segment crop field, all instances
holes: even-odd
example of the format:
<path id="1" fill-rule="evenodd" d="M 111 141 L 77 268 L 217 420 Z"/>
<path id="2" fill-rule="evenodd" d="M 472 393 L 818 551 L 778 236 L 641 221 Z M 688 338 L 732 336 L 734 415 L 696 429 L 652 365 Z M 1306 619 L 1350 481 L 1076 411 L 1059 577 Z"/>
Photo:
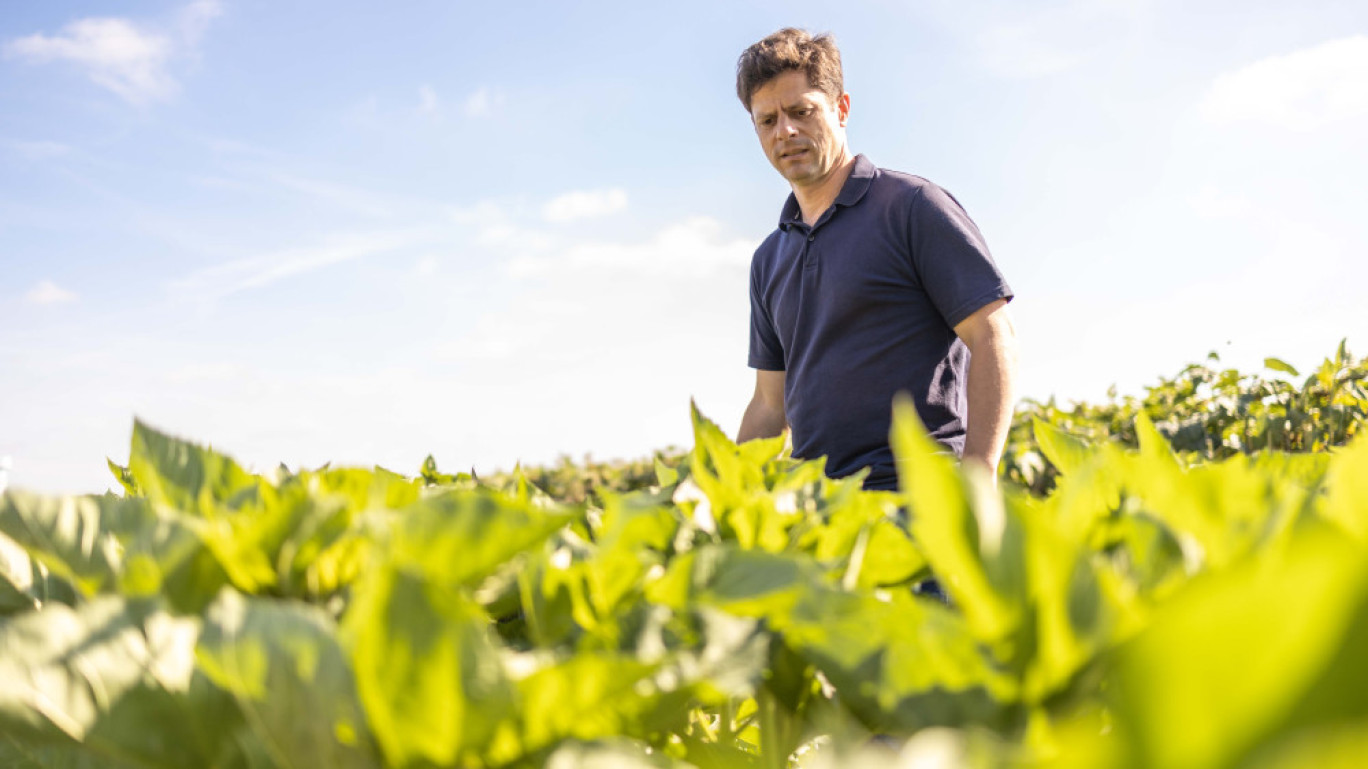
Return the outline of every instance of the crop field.
<path id="1" fill-rule="evenodd" d="M 1271 358 L 1260 376 L 1196 363 L 1138 396 L 1096 405 L 1022 404 L 997 482 L 938 453 L 907 403 L 895 403 L 892 434 L 901 492 L 861 491 L 859 478 L 826 479 L 821 462 L 788 458 L 782 437 L 737 445 L 695 409 L 693 447 L 633 463 L 563 464 L 486 478 L 442 471 L 431 459 L 412 477 L 373 467 L 248 472 L 228 455 L 135 423 L 126 464 L 109 463 L 124 494 L 51 498 L 9 488 L 0 500 L 0 767 L 90 768 L 745 767 L 1361 767 L 1368 761 L 1368 437 L 1368 360 L 1356 361 L 1343 347 L 1309 375 Z"/>

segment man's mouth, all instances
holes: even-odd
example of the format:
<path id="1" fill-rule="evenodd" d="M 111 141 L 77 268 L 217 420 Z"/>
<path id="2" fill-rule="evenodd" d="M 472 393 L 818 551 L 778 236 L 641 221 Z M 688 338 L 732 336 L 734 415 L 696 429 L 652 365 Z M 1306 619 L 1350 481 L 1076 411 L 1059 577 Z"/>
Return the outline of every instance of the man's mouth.
<path id="1" fill-rule="evenodd" d="M 786 159 L 795 157 L 803 154 L 807 152 L 807 148 L 802 148 L 798 149 L 790 150 L 780 153 L 780 159 Z"/>

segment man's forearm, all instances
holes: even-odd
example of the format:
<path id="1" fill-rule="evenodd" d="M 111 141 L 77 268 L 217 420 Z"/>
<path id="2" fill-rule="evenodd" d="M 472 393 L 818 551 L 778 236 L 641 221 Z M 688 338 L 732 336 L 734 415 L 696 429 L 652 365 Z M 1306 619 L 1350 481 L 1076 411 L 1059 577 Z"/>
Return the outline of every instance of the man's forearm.
<path id="1" fill-rule="evenodd" d="M 994 338 L 972 354 L 968 370 L 967 393 L 968 409 L 964 461 L 979 463 L 995 474 L 1010 427 L 1015 396 L 1017 354 L 1014 337 Z"/>
<path id="2" fill-rule="evenodd" d="M 738 444 L 757 438 L 767 438 L 779 435 L 787 426 L 786 418 L 782 408 L 776 409 L 758 401 L 752 401 L 744 412 L 737 438 Z"/>

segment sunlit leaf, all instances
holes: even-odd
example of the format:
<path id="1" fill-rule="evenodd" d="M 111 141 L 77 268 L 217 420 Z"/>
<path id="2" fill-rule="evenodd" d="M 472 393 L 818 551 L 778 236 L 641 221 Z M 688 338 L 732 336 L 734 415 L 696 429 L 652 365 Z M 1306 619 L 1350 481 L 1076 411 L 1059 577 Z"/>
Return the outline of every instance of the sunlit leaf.
<path id="1" fill-rule="evenodd" d="M 246 471 L 230 458 L 214 451 L 160 432 L 139 421 L 135 421 L 128 469 L 140 490 L 153 503 L 166 505 L 182 512 L 212 517 L 223 509 L 234 509 L 254 505 L 261 480 Z"/>
<path id="2" fill-rule="evenodd" d="M 1022 605 L 1015 599 L 1024 589 L 1021 578 L 1022 562 L 1019 525 L 1007 516 L 1001 498 L 988 490 L 975 490 L 988 484 L 986 477 L 967 482 L 951 456 L 928 436 L 908 398 L 895 401 L 891 442 L 896 459 L 901 493 L 911 509 L 911 530 L 920 550 L 931 566 L 933 573 L 964 613 L 971 627 L 986 641 L 1004 640 L 1017 630 L 1022 619 Z"/>
<path id="3" fill-rule="evenodd" d="M 209 678 L 236 698 L 246 723 L 279 767 L 321 766 L 358 769 L 382 766 L 359 703 L 350 664 L 339 645 L 334 624 L 321 610 L 297 603 L 248 598 L 226 589 L 208 610 L 196 655 Z"/>
<path id="4" fill-rule="evenodd" d="M 1041 450 L 1049 461 L 1065 475 L 1075 472 L 1090 456 L 1091 452 L 1087 444 L 1076 436 L 1071 435 L 1043 420 L 1036 418 L 1033 422 L 1034 437 Z"/>
<path id="5" fill-rule="evenodd" d="M 1266 357 L 1264 360 L 1264 367 L 1271 370 L 1288 374 L 1294 377 L 1299 376 L 1299 372 L 1293 366 L 1278 358 L 1274 357 Z"/>
<path id="6" fill-rule="evenodd" d="M 1320 718 L 1368 715 L 1368 666 L 1355 651 L 1368 641 L 1368 583 L 1361 555 L 1339 543 L 1325 532 L 1309 531 L 1286 551 L 1277 551 L 1196 583 L 1156 614 L 1153 624 L 1120 652 L 1116 692 L 1119 713 L 1142 766 L 1211 767 L 1230 766 L 1285 721 L 1316 713 Z M 1319 679 L 1325 681 L 1322 695 L 1308 702 L 1308 687 Z"/>
<path id="7" fill-rule="evenodd" d="M 1362 544 L 1368 544 L 1368 435 L 1364 435 L 1342 450 L 1335 453 L 1330 460 L 1326 478 L 1327 490 L 1323 508 L 1325 516 L 1341 526 Z"/>
<path id="8" fill-rule="evenodd" d="M 514 691 L 497 663 L 485 616 L 477 604 L 459 593 L 388 564 L 375 569 L 359 583 L 344 623 L 359 695 L 371 729 L 389 766 L 406 767 L 456 764 L 462 756 L 476 755 L 487 747 L 500 723 L 513 713 Z"/>
<path id="9" fill-rule="evenodd" d="M 242 721 L 231 698 L 197 673 L 194 653 L 198 632 L 197 621 L 170 615 L 152 605 L 134 605 L 114 596 L 96 598 L 74 609 L 57 603 L 0 624 L 0 693 L 0 730 L 24 745 L 62 747 L 78 744 L 91 755 L 122 759 L 141 767 L 221 766 L 236 752 L 235 733 Z"/>

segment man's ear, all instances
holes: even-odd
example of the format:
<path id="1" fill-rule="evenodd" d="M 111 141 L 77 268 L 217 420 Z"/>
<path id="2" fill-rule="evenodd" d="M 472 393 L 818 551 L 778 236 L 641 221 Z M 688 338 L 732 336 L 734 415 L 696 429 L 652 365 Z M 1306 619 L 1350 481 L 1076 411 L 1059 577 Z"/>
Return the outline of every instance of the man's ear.
<path id="1" fill-rule="evenodd" d="M 842 94 L 837 101 L 836 105 L 838 113 L 839 123 L 840 127 L 846 127 L 850 109 L 850 96 L 848 92 Z"/>

